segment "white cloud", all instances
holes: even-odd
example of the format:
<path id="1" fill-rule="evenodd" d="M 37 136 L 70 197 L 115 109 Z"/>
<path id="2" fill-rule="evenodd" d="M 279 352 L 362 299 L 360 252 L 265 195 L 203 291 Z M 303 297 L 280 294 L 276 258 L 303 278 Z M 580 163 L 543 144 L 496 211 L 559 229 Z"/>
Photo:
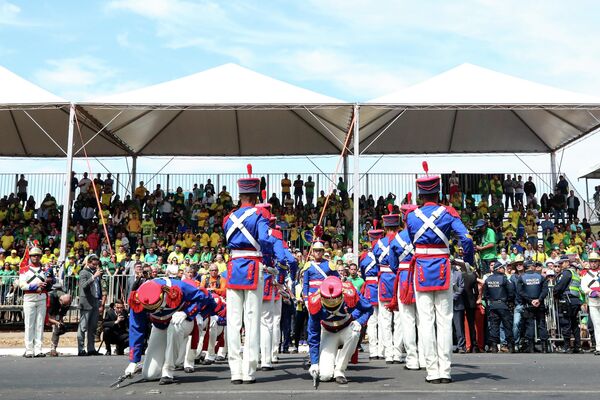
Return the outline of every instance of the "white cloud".
<path id="1" fill-rule="evenodd" d="M 21 11 L 20 7 L 12 3 L 5 1 L 0 1 L 0 25 L 19 25 L 19 18 Z"/>
<path id="2" fill-rule="evenodd" d="M 102 60 L 88 56 L 47 60 L 45 68 L 39 69 L 34 73 L 35 80 L 43 86 L 67 99 L 75 101 L 88 100 L 105 95 L 134 89 L 143 85 L 139 81 L 120 81 L 117 77 L 117 71 Z"/>

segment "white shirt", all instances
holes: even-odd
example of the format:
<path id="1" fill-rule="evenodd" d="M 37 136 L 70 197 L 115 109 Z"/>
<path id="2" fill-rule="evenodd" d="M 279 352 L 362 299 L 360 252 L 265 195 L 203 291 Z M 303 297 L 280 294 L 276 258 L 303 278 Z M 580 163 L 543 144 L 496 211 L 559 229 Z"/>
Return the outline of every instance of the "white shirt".
<path id="1" fill-rule="evenodd" d="M 586 295 L 587 297 L 592 292 L 592 288 L 596 288 L 600 287 L 599 277 L 600 273 L 600 269 L 595 270 L 590 270 L 582 277 L 581 282 L 581 287 Z M 592 298 L 588 297 L 589 305 L 596 307 L 600 307 L 600 297 Z"/>

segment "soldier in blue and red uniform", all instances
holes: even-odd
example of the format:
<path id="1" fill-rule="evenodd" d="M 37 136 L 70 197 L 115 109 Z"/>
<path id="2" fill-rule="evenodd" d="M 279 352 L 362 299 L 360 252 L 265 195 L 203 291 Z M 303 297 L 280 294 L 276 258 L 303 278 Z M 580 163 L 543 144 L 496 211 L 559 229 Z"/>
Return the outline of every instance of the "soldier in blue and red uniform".
<path id="1" fill-rule="evenodd" d="M 373 308 L 365 298 L 357 292 L 351 282 L 343 282 L 337 277 L 332 276 L 325 279 L 322 283 L 319 290 L 309 296 L 308 307 L 310 317 L 308 327 L 308 340 L 311 365 L 309 372 L 313 377 L 318 377 L 322 381 L 329 381 L 333 379 L 340 384 L 347 384 L 345 373 L 348 362 L 358 343 L 361 330 L 373 312 Z"/>
<path id="2" fill-rule="evenodd" d="M 414 253 L 414 249 L 409 236 L 406 228 L 397 233 L 390 244 L 389 261 L 391 267 L 397 270 L 395 285 L 396 298 L 387 307 L 393 310 L 398 310 L 402 322 L 401 324 L 403 344 L 406 352 L 406 364 L 404 368 L 408 370 L 420 370 L 420 358 L 423 359 L 421 347 L 422 341 L 419 341 L 419 346 L 417 346 L 416 323 L 417 319 L 414 290 L 414 282 L 413 277 L 410 273 L 410 266 Z M 409 200 L 409 204 L 403 204 L 401 207 L 404 223 L 408 214 L 418 207 L 410 203 L 411 193 L 406 196 Z"/>
<path id="3" fill-rule="evenodd" d="M 400 314 L 396 311 L 391 311 L 386 307 L 395 297 L 395 288 L 396 266 L 392 267 L 389 261 L 390 245 L 397 233 L 400 226 L 400 214 L 392 214 L 393 206 L 389 204 L 388 208 L 391 213 L 382 216 L 384 226 L 386 233 L 384 237 L 379 240 L 373 250 L 373 254 L 376 256 L 379 266 L 379 284 L 378 288 L 379 300 L 379 328 L 381 332 L 381 338 L 383 342 L 386 364 L 401 363 L 402 361 L 401 347 L 402 343 L 402 334 Z"/>
<path id="4" fill-rule="evenodd" d="M 278 296 L 278 284 L 279 274 L 284 275 L 287 261 L 283 243 L 283 236 L 281 230 L 276 228 L 276 217 L 271 217 L 269 223 L 269 240 L 272 246 L 272 253 L 263 253 L 263 262 L 268 271 L 264 275 L 264 287 L 263 291 L 260 336 L 261 366 L 261 371 L 268 371 L 273 370 L 273 356 L 276 352 L 279 343 L 275 341 L 275 332 L 280 333 L 279 324 L 281 313 L 281 300 L 276 300 Z M 263 205 L 270 210 L 270 203 Z"/>
<path id="5" fill-rule="evenodd" d="M 312 249 L 312 255 L 314 259 L 309 263 L 309 267 L 304 270 L 303 277 L 303 283 L 302 292 L 303 298 L 306 302 L 309 295 L 317 291 L 319 288 L 323 280 L 330 276 L 339 276 L 336 270 L 332 270 L 329 265 L 329 261 L 323 259 L 323 257 L 325 250 L 323 242 L 317 238 L 313 244 Z"/>
<path id="6" fill-rule="evenodd" d="M 457 236 L 463 247 L 465 261 L 473 265 L 473 242 L 455 209 L 449 206 L 439 205 L 440 176 L 427 176 L 417 179 L 419 196 L 423 204 L 408 215 L 406 224 L 410 240 L 415 248 L 415 255 L 411 262 L 411 272 L 414 276 L 416 303 L 419 318 L 418 327 L 419 341 L 422 341 L 427 373 L 426 381 L 432 383 L 451 383 L 452 328 L 453 310 L 453 294 L 451 284 L 451 267 L 449 257 L 450 234 Z M 428 173 L 427 163 L 423 162 L 424 168 Z"/>
<path id="7" fill-rule="evenodd" d="M 365 282 L 362 289 L 362 294 L 373 307 L 373 313 L 368 321 L 367 328 L 367 333 L 369 340 L 369 359 L 384 359 L 384 349 L 383 342 L 380 338 L 382 332 L 378 328 L 378 321 L 379 315 L 378 306 L 379 304 L 378 291 L 379 280 L 378 279 L 379 269 L 377 260 L 372 250 L 376 244 L 384 235 L 383 229 L 377 229 L 377 221 L 373 220 L 373 229 L 368 231 L 369 240 L 371 244 L 371 250 L 362 254 L 359 263 L 362 276 Z"/>
<path id="8" fill-rule="evenodd" d="M 284 262 L 279 264 L 279 273 L 274 283 L 274 307 L 273 330 L 272 361 L 277 364 L 280 344 L 281 340 L 283 303 L 282 296 L 293 298 L 291 291 L 286 284 L 286 280 L 288 276 L 295 277 L 296 275 L 298 264 L 296 259 L 292 254 L 286 241 L 284 241 L 280 225 L 275 227 L 279 239 L 275 246 L 281 246 L 284 257 Z"/>
<path id="9" fill-rule="evenodd" d="M 129 299 L 130 312 L 129 325 L 129 364 L 125 371 L 125 375 L 132 375 L 137 371 L 143 349 L 144 337 L 148 323 L 153 324 L 142 370 L 142 377 L 152 380 L 160 378 L 160 385 L 174 383 L 173 372 L 177 358 L 182 359 L 185 353 L 187 340 L 192 331 L 195 317 L 199 314 L 204 318 L 217 314 L 226 314 L 224 305 L 218 306 L 211 294 L 202 288 L 196 288 L 182 281 L 165 278 L 156 278 L 142 284 L 137 290 L 131 292 Z"/>
<path id="10" fill-rule="evenodd" d="M 269 238 L 269 223 L 270 213 L 265 209 L 256 207 L 257 200 L 260 189 L 260 178 L 247 177 L 238 180 L 239 194 L 241 206 L 225 217 L 223 224 L 223 229 L 226 234 L 227 247 L 231 250 L 231 258 L 227 265 L 227 299 L 229 310 L 227 317 L 227 341 L 229 353 L 228 360 L 231 372 L 231 380 L 233 384 L 254 383 L 256 369 L 258 364 L 260 336 L 260 321 L 264 283 L 263 276 L 263 253 L 268 254 L 272 252 L 272 245 Z M 243 356 L 241 350 L 241 335 L 242 321 L 245 329 L 245 339 Z M 251 176 L 251 168 L 249 164 L 248 171 Z"/>

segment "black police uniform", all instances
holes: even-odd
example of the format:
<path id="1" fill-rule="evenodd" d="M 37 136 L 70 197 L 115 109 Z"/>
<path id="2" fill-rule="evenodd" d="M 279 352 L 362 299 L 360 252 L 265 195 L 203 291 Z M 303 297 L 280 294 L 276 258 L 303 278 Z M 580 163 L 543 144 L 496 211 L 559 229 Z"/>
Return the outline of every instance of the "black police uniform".
<path id="1" fill-rule="evenodd" d="M 541 274 L 537 273 L 533 267 L 530 268 L 517 279 L 517 291 L 520 301 L 523 306 L 523 311 L 522 316 L 523 320 L 522 324 L 525 328 L 525 337 L 527 341 L 527 345 L 523 352 L 534 352 L 535 329 L 536 323 L 539 330 L 539 336 L 541 340 L 543 352 L 547 352 L 547 342 L 548 336 L 546 324 L 544 300 L 548 294 L 548 284 Z M 536 308 L 531 302 L 537 300 L 541 303 Z"/>
<path id="2" fill-rule="evenodd" d="M 512 330 L 513 328 L 513 315 L 510 313 L 508 303 L 514 301 L 514 291 L 513 286 L 504 273 L 495 272 L 486 279 L 483 288 L 483 297 L 486 301 L 487 305 L 488 327 L 489 333 L 489 347 L 492 352 L 497 352 L 497 345 L 500 341 L 500 322 L 503 325 L 510 351 L 514 352 L 514 343 Z"/>
<path id="3" fill-rule="evenodd" d="M 562 336 L 564 337 L 563 352 L 579 352 L 581 344 L 579 314 L 582 303 L 579 292 L 575 289 L 578 281 L 580 289 L 581 278 L 577 276 L 573 280 L 573 269 L 565 269 L 559 275 L 554 290 L 554 296 L 558 299 L 559 305 L 559 322 Z M 570 348 L 570 339 L 572 335 L 574 338 L 574 347 Z"/>

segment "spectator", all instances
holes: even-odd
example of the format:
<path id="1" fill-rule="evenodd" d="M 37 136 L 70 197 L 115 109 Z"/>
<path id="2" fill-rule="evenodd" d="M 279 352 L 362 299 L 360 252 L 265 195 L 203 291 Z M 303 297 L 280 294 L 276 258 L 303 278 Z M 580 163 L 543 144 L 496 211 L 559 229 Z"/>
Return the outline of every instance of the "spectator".
<path id="1" fill-rule="evenodd" d="M 288 180 L 288 174 L 284 172 L 284 177 L 281 181 L 282 201 L 284 201 L 289 198 L 291 197 L 290 194 L 291 182 L 289 178 Z"/>
<path id="2" fill-rule="evenodd" d="M 566 202 L 567 206 L 567 212 L 569 223 L 573 222 L 573 220 L 577 217 L 580 204 L 580 202 L 579 198 L 574 195 L 574 191 L 572 190 L 571 190 L 568 197 L 567 198 Z"/>
<path id="3" fill-rule="evenodd" d="M 459 184 L 459 178 L 456 174 L 456 171 L 452 171 L 451 175 L 448 182 L 449 184 L 449 195 L 451 199 L 454 195 L 454 194 L 460 191 Z"/>
<path id="4" fill-rule="evenodd" d="M 78 182 L 78 186 L 80 189 L 80 194 L 84 196 L 82 197 L 85 198 L 89 197 L 91 185 L 92 185 L 92 181 L 88 178 L 88 174 L 89 173 L 85 172 L 83 174 L 83 178 Z"/>
<path id="5" fill-rule="evenodd" d="M 139 181 L 139 186 L 135 189 L 134 194 L 134 198 L 140 207 L 141 208 L 143 208 L 147 199 L 148 194 L 148 190 L 145 188 L 144 183 L 143 181 Z"/>
<path id="6" fill-rule="evenodd" d="M 505 197 L 505 204 L 503 208 L 508 209 L 509 205 L 509 201 L 510 203 L 511 208 L 514 208 L 514 203 L 515 199 L 514 194 L 515 187 L 512 180 L 510 175 L 507 175 L 507 177 L 503 184 L 503 188 Z"/>
<path id="7" fill-rule="evenodd" d="M 522 177 L 523 176 L 519 175 L 514 185 L 515 187 L 515 191 L 514 189 L 515 195 L 515 202 L 521 204 L 522 206 L 527 205 L 523 202 L 524 196 L 524 182 L 522 181 Z"/>
<path id="8" fill-rule="evenodd" d="M 479 240 L 476 240 L 481 244 L 476 245 L 476 249 L 479 254 L 481 261 L 481 270 L 482 274 L 486 274 L 490 272 L 490 262 L 496 259 L 496 235 L 493 229 L 489 228 L 485 220 L 479 219 L 474 228 L 478 230 Z"/>
<path id="9" fill-rule="evenodd" d="M 205 184 L 204 189 L 205 195 L 207 192 L 211 192 L 213 194 L 215 194 L 215 188 L 211 180 L 212 179 L 208 179 L 206 185 Z"/>
<path id="10" fill-rule="evenodd" d="M 103 337 L 106 348 L 106 355 L 111 355 L 112 351 L 111 345 L 116 345 L 116 355 L 124 355 L 124 349 L 129 346 L 129 332 L 128 334 L 129 318 L 122 300 L 118 299 L 108 308 L 103 324 Z"/>
<path id="11" fill-rule="evenodd" d="M 77 338 L 78 340 L 78 355 L 83 356 L 100 355 L 95 349 L 95 333 L 99 317 L 103 312 L 105 297 L 102 292 L 100 281 L 103 271 L 99 266 L 100 262 L 98 257 L 93 254 L 88 256 L 85 263 L 86 265 L 79 274 L 79 296 L 80 318 Z M 87 341 L 87 352 L 85 347 Z"/>
<path id="12" fill-rule="evenodd" d="M 567 181 L 563 175 L 560 175 L 556 187 L 560 194 L 566 197 L 568 195 L 569 191 L 569 185 Z"/>
<path id="13" fill-rule="evenodd" d="M 311 206 L 313 205 L 314 195 L 315 182 L 312 181 L 312 177 L 308 176 L 307 180 L 304 184 L 305 188 L 306 200 L 306 204 Z"/>
<path id="14" fill-rule="evenodd" d="M 297 179 L 295 180 L 293 184 L 294 188 L 294 206 L 297 207 L 298 205 L 302 203 L 303 194 L 304 182 L 301 178 L 301 175 L 297 175 Z"/>
<path id="15" fill-rule="evenodd" d="M 455 336 L 457 341 L 456 352 L 466 354 L 466 343 L 464 330 L 465 308 L 463 295 L 464 291 L 464 284 L 463 275 L 460 270 L 460 266 L 452 267 L 451 277 L 453 296 L 453 325 Z"/>
<path id="16" fill-rule="evenodd" d="M 214 263 L 210 263 L 208 270 L 208 274 L 204 275 L 201 281 L 201 286 L 205 288 L 209 291 L 214 293 L 222 297 L 226 297 L 227 289 L 226 280 L 222 277 L 220 275 L 218 266 Z"/>
<path id="17" fill-rule="evenodd" d="M 21 173 L 20 178 L 17 182 L 16 187 L 17 185 L 17 197 L 21 202 L 24 206 L 27 200 L 27 193 L 28 183 L 26 179 L 25 181 L 25 177 L 23 173 L 22 175 Z"/>
<path id="18" fill-rule="evenodd" d="M 355 263 L 351 263 L 348 268 L 349 272 L 348 280 L 351 282 L 358 292 L 362 293 L 361 290 L 365 282 L 363 278 L 359 275 L 357 266 Z"/>
<path id="19" fill-rule="evenodd" d="M 49 295 L 48 321 L 52 327 L 51 349 L 48 356 L 55 357 L 59 356 L 57 349 L 59 342 L 60 336 L 66 333 L 66 327 L 64 322 L 64 318 L 69 310 L 72 302 L 72 298 L 71 295 L 57 288 L 53 288 Z"/>

